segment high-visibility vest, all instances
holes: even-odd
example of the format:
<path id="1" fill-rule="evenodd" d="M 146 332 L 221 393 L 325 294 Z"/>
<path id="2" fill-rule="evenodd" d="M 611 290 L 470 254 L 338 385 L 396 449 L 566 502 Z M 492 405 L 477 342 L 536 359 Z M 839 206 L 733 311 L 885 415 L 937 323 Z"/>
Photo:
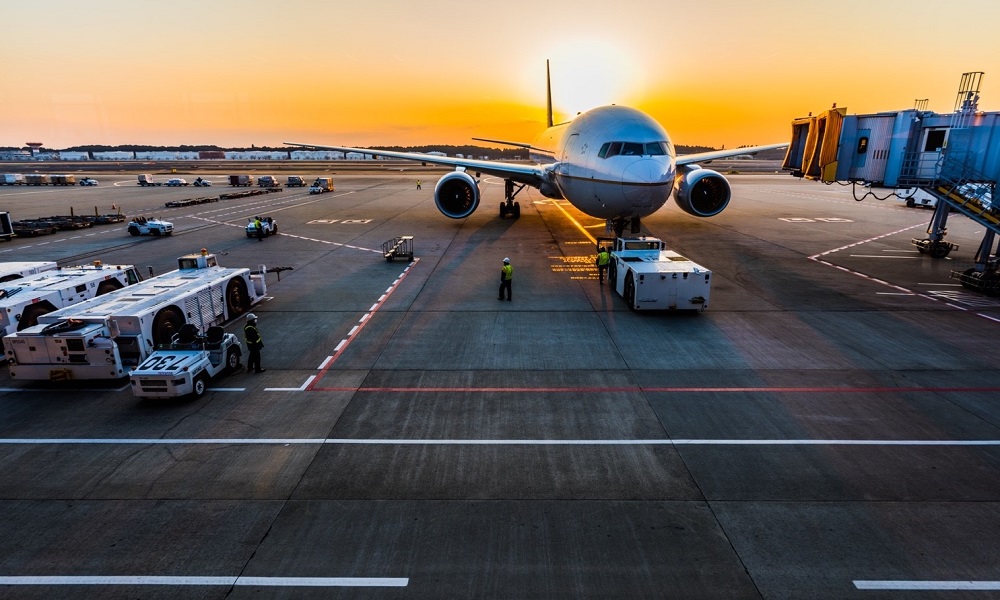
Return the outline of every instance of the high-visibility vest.
<path id="1" fill-rule="evenodd" d="M 503 278 L 505 281 L 512 280 L 513 268 L 511 264 L 505 264 L 502 268 Z"/>
<path id="2" fill-rule="evenodd" d="M 608 252 L 602 250 L 597 256 L 598 260 L 598 266 L 606 266 L 609 262 L 610 256 Z"/>
<path id="3" fill-rule="evenodd" d="M 252 344 L 256 344 L 262 341 L 262 339 L 256 327 L 250 324 L 246 324 L 244 328 L 245 338 L 246 343 L 250 346 Z"/>

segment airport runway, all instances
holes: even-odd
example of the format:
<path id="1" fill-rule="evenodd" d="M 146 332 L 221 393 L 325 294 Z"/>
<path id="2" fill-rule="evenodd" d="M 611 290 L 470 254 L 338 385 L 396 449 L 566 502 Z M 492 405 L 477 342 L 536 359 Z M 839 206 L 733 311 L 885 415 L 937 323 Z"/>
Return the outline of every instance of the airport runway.
<path id="1" fill-rule="evenodd" d="M 165 273 L 180 255 L 208 247 L 225 266 L 295 267 L 268 279 L 268 300 L 257 307 L 266 373 L 224 377 L 200 400 L 154 402 L 134 400 L 126 382 L 32 384 L 0 377 L 0 598 L 795 598 L 848 599 L 1000 597 L 1000 412 L 994 346 L 1000 332 L 1000 300 L 964 291 L 947 273 L 970 264 L 982 231 L 953 214 L 947 238 L 962 247 L 947 260 L 918 256 L 909 239 L 921 236 L 932 213 L 891 200 L 854 202 L 850 189 L 769 175 L 731 176 L 735 199 L 715 219 L 692 218 L 671 205 L 643 222 L 649 232 L 715 273 L 710 308 L 702 314 L 636 314 L 596 280 L 590 236 L 604 235 L 603 225 L 564 204 L 522 192 L 520 221 L 498 219 L 503 182 L 486 180 L 482 207 L 468 220 L 450 221 L 436 211 L 427 174 L 338 175 L 336 193 L 312 196 L 300 191 L 166 210 L 164 201 L 230 191 L 218 174 L 213 188 L 137 188 L 134 175 L 101 174 L 95 188 L 0 188 L 0 209 L 22 218 L 124 207 L 125 212 L 170 219 L 177 229 L 170 238 L 132 238 L 118 225 L 0 243 L 0 260 L 127 263 Z M 400 234 L 415 236 L 415 262 L 384 261 L 380 244 Z M 261 242 L 244 237 L 246 219 L 257 214 L 278 219 L 280 235 Z M 496 300 L 499 270 L 506 255 L 515 267 L 512 303 Z"/>

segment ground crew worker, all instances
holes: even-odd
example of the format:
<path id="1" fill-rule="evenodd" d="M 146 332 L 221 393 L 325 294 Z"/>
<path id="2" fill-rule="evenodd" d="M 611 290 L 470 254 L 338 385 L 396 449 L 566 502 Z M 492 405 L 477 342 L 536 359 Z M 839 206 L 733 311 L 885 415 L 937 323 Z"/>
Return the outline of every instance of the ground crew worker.
<path id="1" fill-rule="evenodd" d="M 257 217 L 256 215 L 254 223 L 256 228 L 258 242 L 263 240 L 263 227 L 261 219 L 258 215 Z"/>
<path id="2" fill-rule="evenodd" d="M 504 294 L 506 289 L 506 300 L 511 301 L 512 297 L 512 287 L 511 289 L 513 269 L 509 258 L 503 258 L 503 266 L 501 270 L 499 293 L 499 300 L 504 300 Z"/>
<path id="3" fill-rule="evenodd" d="M 244 328 L 245 339 L 249 353 L 247 364 L 247 372 L 260 373 L 267 370 L 261 368 L 261 350 L 263 347 L 262 339 L 256 326 L 257 320 L 257 315 L 250 313 L 246 316 L 247 322 Z"/>
<path id="4" fill-rule="evenodd" d="M 421 182 L 422 181 L 418 180 L 416 182 L 416 189 L 419 190 L 421 189 Z"/>
<path id="5" fill-rule="evenodd" d="M 607 271 L 610 260 L 610 255 L 605 247 L 601 246 L 598 251 L 596 259 L 596 264 L 599 274 L 599 284 L 603 285 L 605 271 Z"/>

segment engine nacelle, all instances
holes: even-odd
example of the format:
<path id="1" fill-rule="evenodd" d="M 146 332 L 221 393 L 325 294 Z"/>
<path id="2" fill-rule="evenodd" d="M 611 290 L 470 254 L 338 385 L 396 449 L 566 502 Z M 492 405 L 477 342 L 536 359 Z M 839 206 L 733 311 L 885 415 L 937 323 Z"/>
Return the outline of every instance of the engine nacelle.
<path id="1" fill-rule="evenodd" d="M 713 170 L 695 167 L 680 173 L 675 181 L 674 195 L 677 205 L 688 214 L 699 217 L 709 217 L 717 215 L 726 208 L 731 198 L 731 190 L 730 185 L 724 176 Z"/>
<path id="2" fill-rule="evenodd" d="M 478 207 L 480 200 L 480 194 L 477 182 L 474 178 L 464 171 L 454 171 L 444 176 L 437 182 L 434 192 L 435 203 L 439 211 L 444 215 L 450 218 L 457 219 L 468 217 Z"/>

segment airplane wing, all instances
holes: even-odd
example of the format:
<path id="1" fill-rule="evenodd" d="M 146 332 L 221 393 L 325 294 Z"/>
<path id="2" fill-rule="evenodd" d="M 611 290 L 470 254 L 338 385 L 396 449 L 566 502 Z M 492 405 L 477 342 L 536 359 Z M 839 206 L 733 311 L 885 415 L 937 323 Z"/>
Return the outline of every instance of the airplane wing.
<path id="1" fill-rule="evenodd" d="M 494 176 L 537 187 L 547 180 L 547 170 L 553 165 L 548 165 L 544 168 L 538 165 L 509 163 L 503 162 L 456 158 L 429 154 L 347 147 L 284 142 L 285 145 L 309 148 L 351 152 L 424 163 L 444 165 L 463 168 L 467 170 Z"/>
<path id="2" fill-rule="evenodd" d="M 675 161 L 676 165 L 681 166 L 692 163 L 705 162 L 739 155 L 754 154 L 761 151 L 775 149 L 785 148 L 789 145 L 786 143 L 775 144 L 767 145 L 706 152 L 678 156 Z"/>

